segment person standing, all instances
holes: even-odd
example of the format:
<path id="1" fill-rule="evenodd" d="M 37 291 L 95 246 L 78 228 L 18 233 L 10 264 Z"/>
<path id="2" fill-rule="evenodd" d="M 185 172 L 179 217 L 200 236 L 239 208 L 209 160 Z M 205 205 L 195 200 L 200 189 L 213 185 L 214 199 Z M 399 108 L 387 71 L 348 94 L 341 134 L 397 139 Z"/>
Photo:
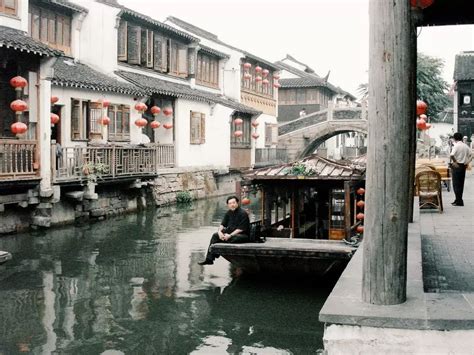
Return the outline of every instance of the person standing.
<path id="1" fill-rule="evenodd" d="M 226 201 L 227 205 L 229 209 L 226 213 L 218 229 L 218 232 L 214 233 L 211 239 L 205 260 L 197 264 L 202 265 L 212 265 L 214 261 L 219 255 L 211 252 L 211 246 L 216 243 L 244 243 L 249 241 L 250 223 L 248 213 L 239 206 L 239 199 L 235 196 L 229 196 Z"/>
<path id="2" fill-rule="evenodd" d="M 462 198 L 463 194 L 464 185 L 466 170 L 467 166 L 471 160 L 471 153 L 470 149 L 463 141 L 463 137 L 461 133 L 457 132 L 453 135 L 454 140 L 454 144 L 450 155 L 451 159 L 451 169 L 453 188 L 455 195 L 455 201 L 451 204 L 454 206 L 465 206 Z"/>

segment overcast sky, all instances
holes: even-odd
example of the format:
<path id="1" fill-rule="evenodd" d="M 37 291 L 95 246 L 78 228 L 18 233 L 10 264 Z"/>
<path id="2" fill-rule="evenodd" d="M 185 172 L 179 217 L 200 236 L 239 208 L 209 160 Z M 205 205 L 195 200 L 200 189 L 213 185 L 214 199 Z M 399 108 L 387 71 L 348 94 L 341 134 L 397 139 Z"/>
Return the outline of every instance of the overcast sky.
<path id="1" fill-rule="evenodd" d="M 118 0 L 121 4 L 161 21 L 172 15 L 215 34 L 222 40 L 230 44 L 271 61 L 281 60 L 288 53 L 313 68 L 319 75 L 324 76 L 331 70 L 329 81 L 354 94 L 359 84 L 367 82 L 368 60 L 368 0 L 195 0 Z M 461 51 L 474 50 L 474 26 L 445 26 L 419 29 L 418 50 L 426 54 L 442 58 L 446 62 L 444 76 L 446 82 L 451 83 L 454 66 L 454 56 Z"/>

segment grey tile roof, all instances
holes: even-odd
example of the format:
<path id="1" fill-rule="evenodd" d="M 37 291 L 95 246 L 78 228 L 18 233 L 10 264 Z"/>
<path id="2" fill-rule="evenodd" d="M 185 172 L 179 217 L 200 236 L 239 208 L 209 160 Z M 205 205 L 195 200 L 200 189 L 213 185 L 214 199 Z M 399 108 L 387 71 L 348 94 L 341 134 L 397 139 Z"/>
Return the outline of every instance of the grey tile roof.
<path id="1" fill-rule="evenodd" d="M 141 74 L 121 70 L 114 73 L 147 91 L 150 94 L 154 93 L 161 95 L 166 95 L 174 97 L 188 99 L 194 101 L 198 101 L 210 103 L 218 103 L 231 108 L 237 111 L 254 115 L 260 114 L 261 112 L 247 106 L 228 99 L 228 98 L 199 90 L 190 88 L 189 86 L 172 82 Z"/>
<path id="2" fill-rule="evenodd" d="M 57 59 L 53 66 L 54 72 L 52 83 L 53 85 L 78 88 L 106 92 L 114 92 L 129 95 L 146 96 L 146 92 L 138 87 L 126 82 L 122 82 L 115 78 L 109 76 L 93 69 L 86 65 L 79 63 L 75 63 L 70 59 L 63 57 Z"/>
<path id="3" fill-rule="evenodd" d="M 40 3 L 45 3 L 54 5 L 63 8 L 71 10 L 75 12 L 77 12 L 88 13 L 88 9 L 71 2 L 67 0 L 40 0 L 39 4 Z"/>
<path id="4" fill-rule="evenodd" d="M 181 31 L 171 26 L 156 20 L 148 16 L 135 11 L 120 5 L 121 10 L 118 16 L 123 17 L 127 17 L 127 16 L 143 21 L 152 27 L 156 28 L 175 35 L 184 39 L 190 42 L 199 42 L 199 39 L 183 31 Z"/>
<path id="5" fill-rule="evenodd" d="M 27 35 L 27 33 L 8 27 L 0 26 L 0 47 L 11 48 L 20 51 L 25 52 L 32 53 L 44 56 L 54 56 L 61 55 L 62 52 L 51 48 L 48 46 L 34 39 Z"/>
<path id="6" fill-rule="evenodd" d="M 287 79 L 280 79 L 280 83 L 282 88 L 289 88 L 310 87 L 325 87 L 327 86 L 325 81 L 321 79 L 315 78 L 289 78 Z"/>
<path id="7" fill-rule="evenodd" d="M 210 54 L 222 59 L 226 59 L 230 58 L 230 55 L 224 53 L 216 50 L 212 48 L 200 44 L 199 47 L 200 47 L 199 51 L 201 51 L 205 53 Z"/>
<path id="8" fill-rule="evenodd" d="M 170 16 L 166 18 L 169 21 L 194 34 L 215 42 L 234 50 L 241 52 L 246 56 L 251 59 L 256 61 L 261 64 L 263 64 L 274 70 L 280 70 L 281 68 L 276 64 L 259 57 L 248 52 L 228 44 L 220 40 L 217 35 L 209 32 L 189 23 L 173 16 Z"/>
<path id="9" fill-rule="evenodd" d="M 466 51 L 456 55 L 455 60 L 454 76 L 454 80 L 474 80 L 474 51 Z"/>

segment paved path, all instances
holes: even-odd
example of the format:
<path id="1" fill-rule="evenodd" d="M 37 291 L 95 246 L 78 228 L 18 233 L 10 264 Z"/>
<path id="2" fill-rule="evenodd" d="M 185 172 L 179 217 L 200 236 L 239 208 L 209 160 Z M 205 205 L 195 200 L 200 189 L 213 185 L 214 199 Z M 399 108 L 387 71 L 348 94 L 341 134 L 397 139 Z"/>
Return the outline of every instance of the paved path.
<path id="1" fill-rule="evenodd" d="M 420 224 L 422 239 L 422 247 L 423 277 L 425 292 L 474 292 L 474 176 L 473 171 L 467 171 L 463 199 L 466 206 L 458 207 L 450 205 L 454 198 L 454 193 L 443 190 L 444 213 L 421 211 L 420 216 Z"/>

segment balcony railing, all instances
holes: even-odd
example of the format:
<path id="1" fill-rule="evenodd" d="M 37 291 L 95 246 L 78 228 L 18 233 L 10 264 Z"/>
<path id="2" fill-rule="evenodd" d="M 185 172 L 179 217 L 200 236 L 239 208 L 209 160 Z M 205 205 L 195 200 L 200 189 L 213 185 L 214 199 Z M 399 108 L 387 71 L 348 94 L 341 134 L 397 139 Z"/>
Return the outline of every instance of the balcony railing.
<path id="1" fill-rule="evenodd" d="M 85 147 L 63 147 L 57 155 L 55 144 L 52 147 L 52 166 L 54 181 L 58 182 L 79 180 L 86 179 L 87 170 L 94 166 L 100 165 L 105 168 L 105 172 L 100 173 L 100 178 L 105 180 L 117 178 L 152 175 L 156 175 L 159 168 L 173 167 L 175 163 L 174 145 L 169 145 L 162 144 L 149 147 L 133 147 L 115 146 L 95 147 L 91 146 Z"/>
<path id="2" fill-rule="evenodd" d="M 18 179 L 35 177 L 38 175 L 37 150 L 37 142 L 35 141 L 10 139 L 0 139 L 0 180 L 9 179 Z"/>
<path id="3" fill-rule="evenodd" d="M 287 148 L 257 148 L 255 151 L 255 167 L 260 167 L 279 164 L 286 163 L 288 158 L 287 152 Z"/>

